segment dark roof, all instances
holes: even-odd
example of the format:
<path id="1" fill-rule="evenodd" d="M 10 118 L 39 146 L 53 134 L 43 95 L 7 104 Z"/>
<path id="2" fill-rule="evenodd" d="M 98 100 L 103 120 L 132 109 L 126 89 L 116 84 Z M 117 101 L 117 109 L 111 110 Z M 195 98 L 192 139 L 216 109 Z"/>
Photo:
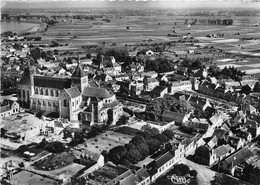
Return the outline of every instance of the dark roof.
<path id="1" fill-rule="evenodd" d="M 19 83 L 19 84 L 24 85 L 31 85 L 30 75 L 30 71 L 29 70 L 28 72 L 29 68 L 26 68 L 22 77 Z"/>
<path id="2" fill-rule="evenodd" d="M 70 89 L 65 89 L 65 90 L 70 97 L 73 98 L 80 96 L 81 94 L 79 90 L 75 85 L 74 87 L 68 88 Z"/>
<path id="3" fill-rule="evenodd" d="M 244 161 L 253 154 L 251 150 L 246 146 L 247 147 L 245 147 L 238 151 L 233 154 L 224 160 L 226 163 L 231 165 L 233 162 L 233 167 L 238 165 L 239 164 Z"/>
<path id="4" fill-rule="evenodd" d="M 59 89 L 63 89 L 66 88 L 64 89 L 70 88 L 71 84 L 71 79 L 69 78 L 63 78 L 48 76 L 34 76 L 34 84 L 35 86 L 51 88 Z"/>
<path id="5" fill-rule="evenodd" d="M 156 86 L 152 91 L 152 93 L 160 93 L 166 89 L 168 87 L 162 86 Z"/>
<path id="6" fill-rule="evenodd" d="M 87 76 L 87 73 L 82 69 L 80 65 L 78 65 L 75 69 L 73 73 L 72 72 L 72 77 L 77 77 L 75 78 L 79 77 L 79 78 Z"/>
<path id="7" fill-rule="evenodd" d="M 90 97 L 94 97 L 103 98 L 101 99 L 106 98 L 110 98 L 114 95 L 107 90 L 108 89 L 103 88 L 87 87 L 85 87 L 83 91 L 83 96 Z"/>
<path id="8" fill-rule="evenodd" d="M 228 131 L 225 130 L 220 128 L 216 128 L 218 129 L 215 129 L 213 135 L 211 136 L 215 136 L 219 139 L 223 138 L 227 133 L 228 135 Z"/>
<path id="9" fill-rule="evenodd" d="M 242 140 L 242 138 L 234 136 L 229 136 L 228 139 L 228 143 L 232 146 L 237 146 L 240 140 Z"/>
<path id="10" fill-rule="evenodd" d="M 168 152 L 165 153 L 156 158 L 154 161 L 156 165 L 157 170 L 158 169 L 173 158 L 174 156 L 173 154 L 168 151 Z"/>

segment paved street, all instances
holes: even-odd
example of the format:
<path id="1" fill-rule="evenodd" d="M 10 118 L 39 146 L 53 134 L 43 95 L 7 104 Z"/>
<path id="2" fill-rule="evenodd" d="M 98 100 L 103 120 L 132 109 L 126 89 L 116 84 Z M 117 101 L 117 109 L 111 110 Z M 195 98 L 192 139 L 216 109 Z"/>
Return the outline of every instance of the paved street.
<path id="1" fill-rule="evenodd" d="M 198 175 L 197 174 L 198 184 L 201 185 L 210 185 L 210 181 L 212 181 L 215 175 L 215 172 L 208 168 L 207 166 L 198 164 L 191 161 L 187 159 L 183 159 L 182 162 L 187 165 L 191 168 L 197 171 Z"/>

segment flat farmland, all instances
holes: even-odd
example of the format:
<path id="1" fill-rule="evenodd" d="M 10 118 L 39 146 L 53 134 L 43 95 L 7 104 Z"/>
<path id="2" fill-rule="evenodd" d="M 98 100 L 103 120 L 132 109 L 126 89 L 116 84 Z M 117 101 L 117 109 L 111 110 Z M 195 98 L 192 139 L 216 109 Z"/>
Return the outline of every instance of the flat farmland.
<path id="1" fill-rule="evenodd" d="M 128 16 L 121 18 L 109 18 L 110 22 L 106 22 L 99 18 L 94 21 L 84 20 L 74 20 L 71 22 L 61 22 L 54 26 L 51 26 L 44 35 L 43 40 L 55 40 L 63 43 L 78 44 L 90 43 L 101 44 L 104 42 L 107 44 L 111 43 L 126 44 L 134 44 L 138 42 L 143 42 L 146 40 L 152 40 L 153 43 L 158 42 L 162 42 L 175 41 L 181 39 L 178 37 L 168 37 L 168 34 L 175 34 L 171 31 L 174 29 L 177 35 L 186 35 L 189 33 L 196 38 L 201 42 L 206 42 L 217 47 L 227 50 L 238 50 L 238 44 L 245 48 L 243 51 L 247 51 L 256 45 L 258 45 L 247 40 L 242 40 L 242 38 L 251 37 L 260 37 L 260 31 L 259 27 L 251 26 L 249 25 L 257 22 L 257 18 L 243 17 L 235 18 L 234 25 L 230 26 L 220 25 L 215 25 L 199 24 L 189 26 L 184 24 L 185 19 L 189 19 L 189 23 L 193 19 L 207 19 L 207 17 L 171 16 Z M 209 38 L 205 36 L 209 34 L 224 34 L 224 36 L 220 38 Z M 251 24 L 246 25 L 242 24 L 243 21 L 247 21 Z M 238 32 L 240 33 L 239 35 L 235 34 Z"/>

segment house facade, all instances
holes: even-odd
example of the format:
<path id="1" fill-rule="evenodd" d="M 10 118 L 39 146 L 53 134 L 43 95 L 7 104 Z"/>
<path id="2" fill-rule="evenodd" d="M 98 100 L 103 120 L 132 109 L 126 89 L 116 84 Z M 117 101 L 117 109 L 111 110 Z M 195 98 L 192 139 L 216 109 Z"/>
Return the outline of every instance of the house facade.
<path id="1" fill-rule="evenodd" d="M 0 118 L 8 117 L 8 116 L 18 113 L 20 111 L 20 107 L 18 103 L 15 101 L 7 100 L 3 100 L 3 102 L 1 102 L 0 113 Z"/>

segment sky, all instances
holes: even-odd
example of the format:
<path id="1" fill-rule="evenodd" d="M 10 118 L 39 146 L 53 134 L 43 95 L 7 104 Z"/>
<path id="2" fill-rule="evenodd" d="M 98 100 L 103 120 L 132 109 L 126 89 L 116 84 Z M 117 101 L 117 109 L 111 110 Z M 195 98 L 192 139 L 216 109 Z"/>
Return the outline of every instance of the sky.
<path id="1" fill-rule="evenodd" d="M 12 8 L 58 8 L 81 7 L 79 8 L 98 7 L 102 8 L 111 7 L 118 7 L 133 8 L 138 7 L 140 8 L 145 7 L 172 8 L 199 8 L 203 7 L 218 8 L 240 8 L 251 7 L 260 9 L 260 0 L 1 0 L 1 7 Z"/>

